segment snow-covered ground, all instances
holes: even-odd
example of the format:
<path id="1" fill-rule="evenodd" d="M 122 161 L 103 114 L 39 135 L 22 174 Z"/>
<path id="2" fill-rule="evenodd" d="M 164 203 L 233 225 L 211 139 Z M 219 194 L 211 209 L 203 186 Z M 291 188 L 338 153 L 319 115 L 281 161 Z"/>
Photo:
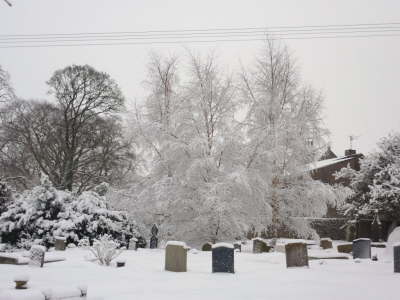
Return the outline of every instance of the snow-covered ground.
<path id="1" fill-rule="evenodd" d="M 264 300 L 268 299 L 291 300 L 314 299 L 318 300 L 337 299 L 346 300 L 399 299 L 398 286 L 400 282 L 400 274 L 393 273 L 393 263 L 384 258 L 385 249 L 372 248 L 372 254 L 378 254 L 379 261 L 363 260 L 357 263 L 353 259 L 343 260 L 310 260 L 310 268 L 297 268 L 287 269 L 285 265 L 285 255 L 281 253 L 272 253 L 256 254 L 250 253 L 250 242 L 241 253 L 235 252 L 235 274 L 211 273 L 211 252 L 192 251 L 188 252 L 188 272 L 182 273 L 164 272 L 164 250 L 139 249 L 139 251 L 124 251 L 120 257 L 126 260 L 126 267 L 122 268 L 100 266 L 84 259 L 90 253 L 82 249 L 68 249 L 61 254 L 66 257 L 66 261 L 45 264 L 44 268 L 37 268 L 28 266 L 0 265 L 0 295 L 12 290 L 21 294 L 27 292 L 13 290 L 14 284 L 13 279 L 23 274 L 29 276 L 29 290 L 42 289 L 66 289 L 84 285 L 88 286 L 88 299 L 120 300 L 157 299 L 169 300 L 194 299 Z M 311 250 L 314 254 L 324 252 L 336 252 L 332 250 Z"/>

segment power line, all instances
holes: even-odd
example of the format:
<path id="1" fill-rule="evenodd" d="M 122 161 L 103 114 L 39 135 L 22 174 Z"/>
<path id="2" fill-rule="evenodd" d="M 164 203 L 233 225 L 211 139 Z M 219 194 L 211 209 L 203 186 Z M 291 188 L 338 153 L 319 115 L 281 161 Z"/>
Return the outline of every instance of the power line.
<path id="1" fill-rule="evenodd" d="M 129 34 L 167 33 L 188 32 L 199 32 L 222 31 L 234 31 L 253 30 L 257 30 L 272 31 L 276 30 L 280 31 L 296 29 L 311 29 L 338 28 L 365 27 L 370 26 L 374 27 L 391 26 L 400 26 L 400 22 L 387 22 L 385 23 L 369 23 L 347 24 L 314 25 L 300 26 L 280 26 L 258 27 L 238 27 L 216 28 L 194 29 L 161 30 L 132 31 L 106 32 L 96 32 L 64 33 L 59 33 L 55 34 L 51 33 L 45 34 L 16 34 L 0 35 L 0 37 L 23 37 L 46 36 L 85 35 Z"/>
<path id="2" fill-rule="evenodd" d="M 205 43 L 228 42 L 238 42 L 261 41 L 265 41 L 267 38 L 255 38 L 251 39 L 227 39 L 205 40 L 187 40 L 181 41 L 177 40 L 163 41 L 153 41 L 139 42 L 117 43 L 89 43 L 67 44 L 43 44 L 21 45 L 10 45 L 0 46 L 0 48 L 39 48 L 62 47 L 69 47 L 92 46 L 113 46 L 136 45 L 163 44 L 176 44 L 199 43 Z M 326 36 L 302 37 L 293 37 L 271 38 L 273 40 L 297 40 L 320 39 L 325 39 L 348 38 L 362 38 L 385 37 L 395 37 L 400 36 L 400 34 L 377 34 L 373 35 L 348 35 Z"/>
<path id="3" fill-rule="evenodd" d="M 243 37 L 248 36 L 252 37 L 257 36 L 292 36 L 301 35 L 305 36 L 314 35 L 330 35 L 362 33 L 368 34 L 369 33 L 377 33 L 396 32 L 400 31 L 400 27 L 393 27 L 389 29 L 379 29 L 355 30 L 323 31 L 307 31 L 285 32 L 257 31 L 239 32 L 241 31 L 229 32 L 196 33 L 196 35 L 183 33 L 179 33 L 171 35 L 139 35 L 141 36 L 129 35 L 122 36 L 116 35 L 88 36 L 60 37 L 54 37 L 50 38 L 42 37 L 20 38 L 0 38 L 0 43 L 11 43 L 54 42 L 64 42 L 87 41 L 102 41 L 113 40 L 158 39 L 174 39 L 181 38 L 185 39 L 201 37 L 204 38 L 227 37 Z"/>
<path id="4" fill-rule="evenodd" d="M 16 48 L 61 47 L 129 45 L 162 44 L 212 43 L 213 42 L 235 42 L 258 41 L 269 39 L 281 40 L 298 39 L 304 40 L 311 39 L 356 38 L 391 37 L 399 36 L 400 28 L 400 23 L 366 23 L 362 24 L 295 26 L 263 27 L 227 28 L 180 30 L 167 30 L 153 31 L 119 32 L 77 33 L 51 34 L 15 35 L 0 35 L 0 48 Z"/>

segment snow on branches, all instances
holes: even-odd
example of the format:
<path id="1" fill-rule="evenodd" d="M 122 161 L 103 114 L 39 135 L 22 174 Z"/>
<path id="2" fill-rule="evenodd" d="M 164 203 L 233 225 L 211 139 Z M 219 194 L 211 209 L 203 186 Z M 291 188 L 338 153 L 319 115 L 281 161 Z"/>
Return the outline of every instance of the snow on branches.
<path id="1" fill-rule="evenodd" d="M 40 240 L 42 244 L 49 246 L 53 245 L 55 236 L 62 236 L 67 238 L 69 242 L 78 243 L 80 239 L 86 238 L 92 241 L 102 234 L 109 234 L 115 239 L 122 241 L 138 235 L 135 223 L 131 221 L 124 212 L 114 211 L 107 208 L 105 197 L 91 191 L 84 192 L 78 196 L 68 191 L 61 191 L 54 188 L 47 176 L 43 175 L 40 185 L 28 190 L 17 196 L 15 200 L 0 217 L 0 229 L 4 241 L 19 247 L 28 247 L 36 240 Z"/>

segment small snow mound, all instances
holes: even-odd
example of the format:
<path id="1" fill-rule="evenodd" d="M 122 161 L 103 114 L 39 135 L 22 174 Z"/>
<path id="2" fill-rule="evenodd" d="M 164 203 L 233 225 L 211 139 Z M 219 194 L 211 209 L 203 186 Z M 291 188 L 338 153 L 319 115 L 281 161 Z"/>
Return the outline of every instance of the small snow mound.
<path id="1" fill-rule="evenodd" d="M 332 239 L 330 238 L 321 238 L 320 241 L 332 241 Z"/>
<path id="2" fill-rule="evenodd" d="M 166 244 L 166 246 L 170 245 L 175 246 L 181 246 L 185 248 L 187 248 L 187 246 L 185 242 L 179 241 L 168 241 Z"/>
<path id="3" fill-rule="evenodd" d="M 394 246 L 399 246 L 400 244 L 400 226 L 398 227 L 396 227 L 390 234 L 387 241 L 387 247 L 385 252 L 384 254 L 391 262 L 393 259 L 393 251 Z"/>
<path id="4" fill-rule="evenodd" d="M 225 243 L 221 242 L 222 243 L 217 243 L 213 245 L 212 246 L 213 249 L 223 247 L 228 248 L 232 248 L 233 250 L 234 246 L 233 245 L 229 243 Z"/>
<path id="5" fill-rule="evenodd" d="M 14 281 L 25 281 L 25 282 L 29 281 L 29 275 L 25 274 L 20 274 L 14 277 Z"/>

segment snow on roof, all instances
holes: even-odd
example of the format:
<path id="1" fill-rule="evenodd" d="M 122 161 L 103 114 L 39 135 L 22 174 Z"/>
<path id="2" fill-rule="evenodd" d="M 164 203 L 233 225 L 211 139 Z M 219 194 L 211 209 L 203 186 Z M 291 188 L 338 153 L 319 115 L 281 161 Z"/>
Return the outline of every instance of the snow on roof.
<path id="1" fill-rule="evenodd" d="M 347 161 L 352 159 L 354 157 L 339 157 L 341 158 L 336 158 L 328 159 L 320 161 L 313 162 L 309 164 L 306 165 L 306 169 L 307 171 L 311 171 L 322 168 L 328 166 L 333 165 L 337 163 Z"/>
<path id="2" fill-rule="evenodd" d="M 212 246 L 213 250 L 215 248 L 223 247 L 228 248 L 232 248 L 233 250 L 234 246 L 233 245 L 229 243 L 225 243 L 221 242 L 222 243 L 217 243 Z"/>

